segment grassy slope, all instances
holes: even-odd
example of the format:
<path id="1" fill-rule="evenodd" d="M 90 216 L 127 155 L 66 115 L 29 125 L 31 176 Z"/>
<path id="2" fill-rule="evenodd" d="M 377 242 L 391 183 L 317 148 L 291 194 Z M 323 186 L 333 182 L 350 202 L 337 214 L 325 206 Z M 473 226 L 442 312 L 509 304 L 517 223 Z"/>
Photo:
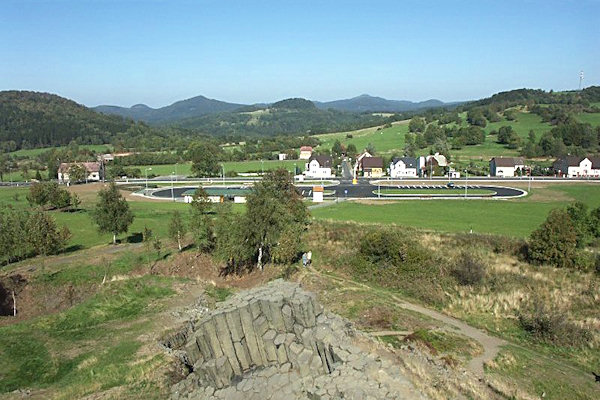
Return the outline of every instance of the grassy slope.
<path id="1" fill-rule="evenodd" d="M 46 151 L 54 149 L 63 149 L 67 147 L 44 147 L 46 148 L 27 149 L 19 150 L 14 152 L 8 153 L 12 156 L 23 157 L 31 157 L 36 156 Z M 108 144 L 102 145 L 79 145 L 79 148 L 84 149 L 88 149 L 93 150 L 97 152 L 108 152 L 112 151 L 112 145 Z"/>
<path id="2" fill-rule="evenodd" d="M 162 238 L 167 237 L 168 227 L 168 221 L 173 210 L 179 210 L 185 215 L 190 206 L 183 203 L 174 203 L 166 201 L 129 201 L 130 206 L 135 218 L 129 229 L 128 235 L 119 235 L 122 240 L 136 232 L 143 232 L 145 225 L 157 235 Z M 95 197 L 82 198 L 82 211 L 70 213 L 51 211 L 50 213 L 56 220 L 59 225 L 67 225 L 72 234 L 69 245 L 78 248 L 86 248 L 111 242 L 111 235 L 98 233 L 90 215 L 90 211 L 95 201 Z M 0 205 L 11 205 L 15 207 L 28 207 L 26 200 L 27 188 L 0 188 Z M 18 201 L 13 197 L 18 194 Z"/>
<path id="3" fill-rule="evenodd" d="M 80 398 L 90 393 L 102 391 L 118 386 L 127 385 L 128 396 L 139 398 L 165 398 L 164 388 L 156 387 L 156 377 L 152 377 L 152 371 L 164 362 L 164 356 L 156 351 L 142 356 L 142 338 L 152 330 L 152 316 L 162 309 L 163 300 L 175 292 L 171 288 L 174 279 L 149 276 L 108 283 L 100 288 L 99 292 L 81 303 L 57 314 L 40 317 L 12 325 L 0 327 L 0 393 L 12 391 L 19 388 L 45 389 L 44 397 L 60 399 Z M 51 293 L 62 285 L 98 284 L 104 272 L 102 266 L 70 265 L 56 272 L 37 275 L 32 283 L 40 288 L 41 292 Z M 126 255 L 112 263 L 111 274 L 125 273 L 145 263 L 145 257 Z"/>
<path id="4" fill-rule="evenodd" d="M 358 151 L 364 149 L 368 143 L 372 143 L 378 153 L 389 155 L 393 153 L 402 153 L 405 135 L 408 131 L 408 124 L 404 122 L 390 128 L 379 131 L 373 128 L 350 132 L 346 132 L 318 135 L 322 143 L 320 147 L 330 149 L 336 139 L 345 145 L 354 143 Z M 488 123 L 484 131 L 488 134 L 493 130 L 497 131 L 502 126 L 511 126 L 523 140 L 527 139 L 530 130 L 534 131 L 538 140 L 544 132 L 553 128 L 550 124 L 542 122 L 538 115 L 524 112 L 517 112 L 515 121 L 504 120 L 494 123 Z M 451 154 L 454 159 L 466 158 L 471 159 L 482 158 L 486 161 L 495 156 L 518 156 L 518 150 L 511 150 L 496 142 L 497 138 L 495 135 L 487 135 L 484 143 L 480 145 L 466 146 L 459 150 L 452 150 Z M 575 117 L 582 122 L 586 122 L 596 126 L 600 126 L 600 114 L 581 113 Z M 463 120 L 462 126 L 467 126 L 465 112 L 461 116 Z M 351 140 L 346 137 L 348 133 L 354 135 Z M 420 153 L 425 153 L 427 149 L 422 149 Z"/>
<path id="5" fill-rule="evenodd" d="M 336 140 L 340 140 L 343 145 L 354 144 L 359 152 L 365 149 L 369 143 L 372 143 L 378 155 L 381 153 L 388 154 L 395 150 L 401 150 L 404 146 L 404 142 L 405 136 L 408 131 L 408 125 L 405 120 L 404 122 L 394 124 L 391 128 L 377 130 L 377 128 L 369 128 L 356 131 L 325 134 L 316 136 L 322 141 L 318 148 L 330 149 Z M 347 138 L 348 133 L 353 136 L 351 139 Z"/>
<path id="6" fill-rule="evenodd" d="M 345 202 L 328 207 L 319 208 L 312 211 L 314 217 L 320 219 L 345 220 L 370 223 L 395 224 L 449 232 L 465 232 L 471 229 L 478 233 L 492 233 L 520 237 L 528 236 L 546 217 L 551 209 L 565 206 L 569 201 L 580 200 L 592 207 L 600 207 L 600 185 L 561 185 L 552 188 L 561 191 L 570 200 L 556 201 L 533 201 L 530 197 L 519 200 L 502 201 L 496 200 L 426 200 L 409 200 L 385 204 L 362 204 L 354 202 Z M 533 193 L 545 193 L 548 189 L 533 189 Z"/>

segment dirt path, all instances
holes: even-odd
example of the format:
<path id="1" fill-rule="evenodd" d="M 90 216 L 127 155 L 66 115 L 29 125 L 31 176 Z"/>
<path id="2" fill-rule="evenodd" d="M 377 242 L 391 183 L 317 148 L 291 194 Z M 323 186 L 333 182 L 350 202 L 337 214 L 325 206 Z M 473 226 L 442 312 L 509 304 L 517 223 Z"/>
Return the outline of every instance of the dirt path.
<path id="1" fill-rule="evenodd" d="M 483 367 L 486 362 L 491 361 L 496 357 L 502 346 L 509 344 L 505 340 L 492 336 L 481 330 L 473 327 L 457 319 L 428 308 L 421 306 L 417 304 L 409 303 L 393 295 L 389 296 L 402 308 L 410 310 L 422 314 L 451 326 L 459 333 L 476 341 L 482 346 L 484 351 L 481 355 L 474 357 L 469 361 L 468 366 L 472 371 L 480 376 L 484 376 L 484 371 Z"/>
<path id="2" fill-rule="evenodd" d="M 502 346 L 509 344 L 507 341 L 490 335 L 484 331 L 473 327 L 457 319 L 420 305 L 408 302 L 394 295 L 390 295 L 390 298 L 400 307 L 426 316 L 441 322 L 453 328 L 452 332 L 459 333 L 479 343 L 484 350 L 482 354 L 471 359 L 468 364 L 468 368 L 480 377 L 484 377 L 484 364 L 494 359 L 500 351 Z M 325 276 L 333 280 L 364 288 L 373 289 L 369 286 L 361 283 L 327 274 L 326 276 L 314 268 L 310 268 L 306 273 L 312 273 L 323 277 Z"/>

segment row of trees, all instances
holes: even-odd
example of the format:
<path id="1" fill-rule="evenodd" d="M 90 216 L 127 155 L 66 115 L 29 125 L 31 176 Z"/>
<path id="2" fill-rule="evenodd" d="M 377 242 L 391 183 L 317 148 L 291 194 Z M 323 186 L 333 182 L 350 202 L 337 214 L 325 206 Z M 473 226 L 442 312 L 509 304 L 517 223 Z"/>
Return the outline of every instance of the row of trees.
<path id="1" fill-rule="evenodd" d="M 76 193 L 71 194 L 65 189 L 61 187 L 55 182 L 40 182 L 32 184 L 26 197 L 31 206 L 39 206 L 48 209 L 60 209 L 64 210 L 71 209 L 77 209 L 81 202 Z"/>
<path id="2" fill-rule="evenodd" d="M 214 205 L 209 202 L 206 192 L 200 189 L 196 192 L 189 213 L 189 224 L 185 223 L 184 219 L 179 212 L 174 212 L 169 225 L 169 235 L 181 251 L 186 234 L 190 232 L 199 251 L 211 253 L 217 258 L 225 262 L 224 274 L 237 273 L 256 268 L 262 269 L 267 262 L 290 263 L 298 258 L 301 250 L 302 236 L 308 225 L 308 211 L 292 183 L 292 176 L 285 170 L 266 171 L 263 180 L 257 183 L 247 198 L 247 211 L 242 214 L 236 213 L 229 203 Z"/>
<path id="3" fill-rule="evenodd" d="M 71 235 L 69 230 L 65 227 L 59 228 L 53 218 L 48 214 L 40 210 L 32 212 L 14 209 L 8 207 L 0 210 L 0 263 L 8 263 L 20 260 L 29 257 L 37 255 L 45 256 L 55 254 L 64 249 Z"/>

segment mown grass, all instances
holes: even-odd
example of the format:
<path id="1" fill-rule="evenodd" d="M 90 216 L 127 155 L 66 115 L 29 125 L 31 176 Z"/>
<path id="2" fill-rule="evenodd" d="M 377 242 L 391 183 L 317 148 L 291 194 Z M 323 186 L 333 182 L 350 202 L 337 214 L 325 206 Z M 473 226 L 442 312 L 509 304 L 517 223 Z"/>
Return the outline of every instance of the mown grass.
<path id="1" fill-rule="evenodd" d="M 225 170 L 225 174 L 232 171 L 237 173 L 254 172 L 260 172 L 280 168 L 284 168 L 293 173 L 295 165 L 302 170 L 304 170 L 305 165 L 305 160 L 265 160 L 262 162 L 259 160 L 251 160 L 253 161 L 225 162 L 219 164 L 224 166 Z M 179 164 L 148 165 L 131 166 L 127 168 L 139 168 L 142 173 L 142 177 L 145 177 L 146 169 L 151 168 L 153 169 L 148 171 L 148 175 L 165 176 L 169 176 L 173 173 L 179 175 L 192 176 L 191 163 L 181 163 Z"/>
<path id="2" fill-rule="evenodd" d="M 456 195 L 464 195 L 465 193 L 464 188 L 443 188 L 431 189 L 409 188 L 382 188 L 373 191 L 374 194 L 381 193 L 382 195 L 387 194 L 395 194 L 428 195 L 433 194 Z M 490 190 L 482 189 L 467 189 L 467 194 L 472 195 L 479 194 L 477 195 L 489 194 L 493 194 L 494 192 Z"/>
<path id="3" fill-rule="evenodd" d="M 149 328 L 150 321 L 141 317 L 157 312 L 161 307 L 149 306 L 174 293 L 171 288 L 171 279 L 146 276 L 125 281 L 108 283 L 95 295 L 81 303 L 63 312 L 0 328 L 0 392 L 10 392 L 20 388 L 47 389 L 53 398 L 80 398 L 89 393 L 134 383 L 140 387 L 152 387 L 154 383 L 146 382 L 148 371 L 162 361 L 161 354 L 140 360 L 139 353 L 142 344 L 137 338 Z M 154 387 L 147 395 L 153 397 L 161 397 Z"/>
<path id="4" fill-rule="evenodd" d="M 391 203 L 378 204 L 374 203 L 364 204 L 356 202 L 345 202 L 330 206 L 312 210 L 312 215 L 318 219 L 329 219 L 339 221 L 352 221 L 364 223 L 393 224 L 446 232 L 461 232 L 490 233 L 518 237 L 526 237 L 543 222 L 551 209 L 565 206 L 571 201 L 580 200 L 592 207 L 600 207 L 600 185 L 557 184 L 552 186 L 552 189 L 561 191 L 568 195 L 569 201 L 533 201 L 530 197 L 520 200 L 407 200 Z M 534 189 L 533 194 L 544 189 Z"/>

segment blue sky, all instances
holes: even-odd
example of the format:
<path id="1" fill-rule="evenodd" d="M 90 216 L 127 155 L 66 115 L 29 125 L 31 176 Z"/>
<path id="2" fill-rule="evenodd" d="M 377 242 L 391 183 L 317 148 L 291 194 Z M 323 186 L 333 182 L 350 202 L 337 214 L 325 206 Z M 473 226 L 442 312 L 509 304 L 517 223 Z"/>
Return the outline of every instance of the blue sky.
<path id="1" fill-rule="evenodd" d="M 315 100 L 332 100 L 366 93 L 393 99 L 421 100 L 436 98 L 445 101 L 476 99 L 500 91 L 524 87 L 561 90 L 578 88 L 578 71 L 585 70 L 584 86 L 600 84 L 600 0 L 560 1 L 375 1 L 268 1 L 50 0 L 1 0 L 0 5 L 0 90 L 17 89 L 53 92 L 87 105 L 112 104 L 127 106 L 142 103 L 157 107 L 200 94 L 227 101 L 244 103 L 269 102 L 289 97 L 303 97 Z"/>

